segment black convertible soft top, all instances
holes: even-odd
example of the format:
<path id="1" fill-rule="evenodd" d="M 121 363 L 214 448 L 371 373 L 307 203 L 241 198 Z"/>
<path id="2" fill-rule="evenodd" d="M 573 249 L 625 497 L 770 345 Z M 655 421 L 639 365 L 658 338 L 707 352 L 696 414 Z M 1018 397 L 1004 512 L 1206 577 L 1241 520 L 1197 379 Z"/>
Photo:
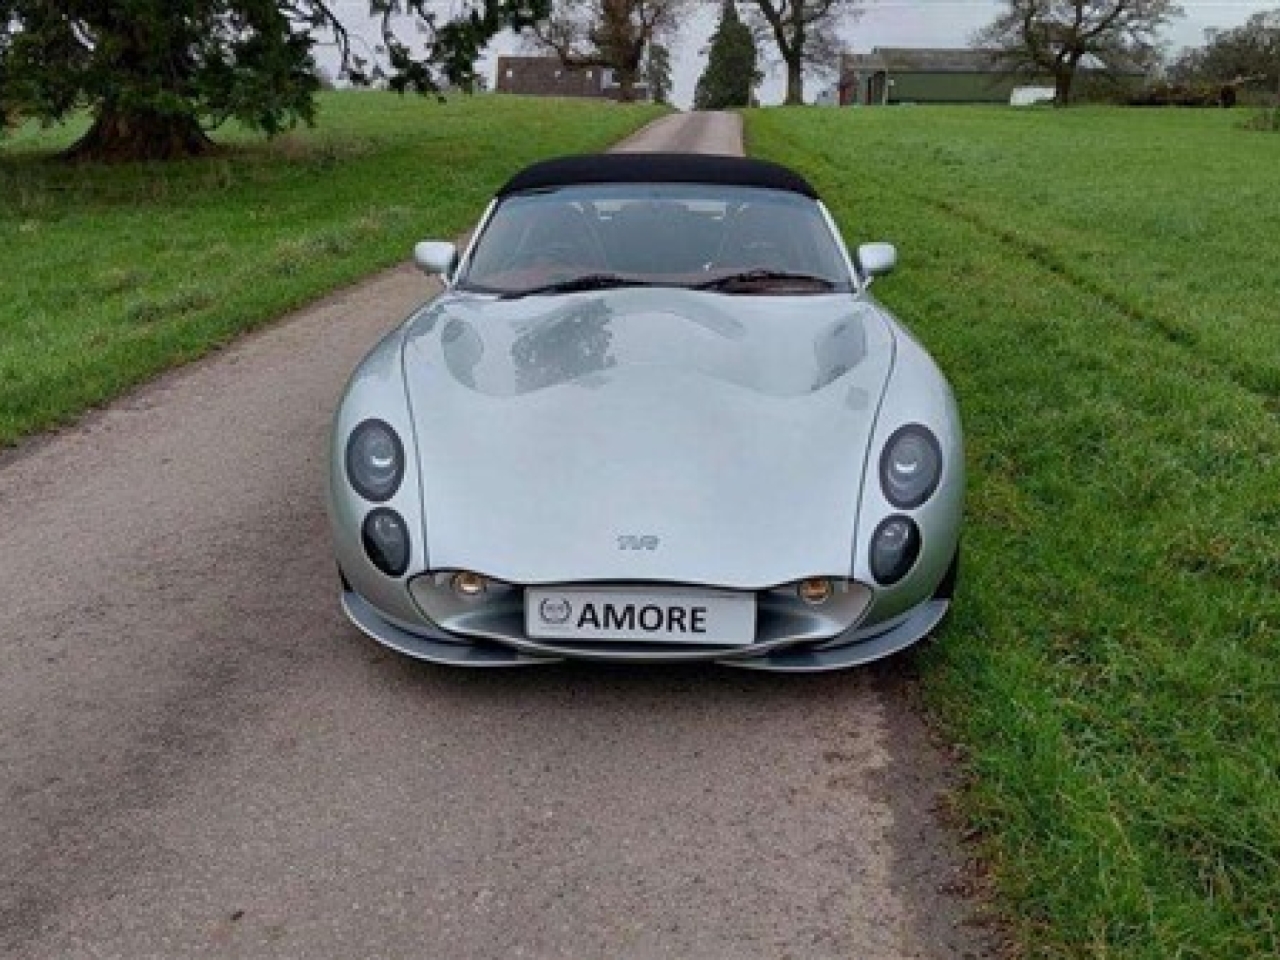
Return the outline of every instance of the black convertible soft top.
<path id="1" fill-rule="evenodd" d="M 667 153 L 614 153 L 568 156 L 535 163 L 516 173 L 498 192 L 499 197 L 520 192 L 582 184 L 621 183 L 681 183 L 716 184 L 770 188 L 798 193 L 816 199 L 818 194 L 803 177 L 786 167 L 770 162 L 725 155 Z"/>

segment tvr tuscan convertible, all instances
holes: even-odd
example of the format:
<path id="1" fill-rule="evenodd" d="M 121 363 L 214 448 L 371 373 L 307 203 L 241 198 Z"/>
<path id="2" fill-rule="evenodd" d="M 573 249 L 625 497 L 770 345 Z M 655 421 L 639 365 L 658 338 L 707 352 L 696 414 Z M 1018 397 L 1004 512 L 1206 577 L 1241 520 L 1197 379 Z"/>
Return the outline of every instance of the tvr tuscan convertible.
<path id="1" fill-rule="evenodd" d="M 785 167 L 743 158 L 664 154 L 619 154 L 555 159 L 523 169 L 499 190 L 463 252 L 446 242 L 418 243 L 415 261 L 443 280 L 443 291 L 377 344 L 352 374 L 333 419 L 328 504 L 346 614 L 368 636 L 409 656 L 451 665 L 506 666 L 574 659 L 635 662 L 709 661 L 782 672 L 844 668 L 883 657 L 926 637 L 949 608 L 956 574 L 964 476 L 960 421 L 950 388 L 924 349 L 867 291 L 873 279 L 893 269 L 897 254 L 889 243 L 865 243 L 852 258 L 810 183 Z"/>

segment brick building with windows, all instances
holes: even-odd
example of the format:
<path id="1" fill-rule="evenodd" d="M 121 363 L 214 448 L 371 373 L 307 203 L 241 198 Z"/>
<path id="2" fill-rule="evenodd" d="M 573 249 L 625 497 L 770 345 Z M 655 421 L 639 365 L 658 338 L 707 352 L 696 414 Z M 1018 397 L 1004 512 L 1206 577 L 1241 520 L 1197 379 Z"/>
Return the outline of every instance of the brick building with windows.
<path id="1" fill-rule="evenodd" d="M 498 58 L 496 81 L 493 88 L 496 92 L 540 96 L 604 98 L 617 100 L 620 90 L 613 77 L 613 71 L 599 67 L 570 68 L 565 66 L 556 56 L 539 56 L 503 55 Z M 637 84 L 634 89 L 636 100 L 648 100 L 648 90 L 644 84 Z"/>

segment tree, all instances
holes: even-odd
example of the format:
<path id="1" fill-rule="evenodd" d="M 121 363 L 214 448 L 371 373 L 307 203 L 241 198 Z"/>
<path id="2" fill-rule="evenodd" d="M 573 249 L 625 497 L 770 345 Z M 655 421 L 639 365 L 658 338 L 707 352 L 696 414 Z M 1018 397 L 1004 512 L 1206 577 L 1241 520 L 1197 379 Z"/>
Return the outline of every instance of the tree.
<path id="1" fill-rule="evenodd" d="M 640 74 L 646 50 L 654 42 L 665 38 L 674 32 L 685 0 L 556 0 L 551 17 L 530 26 L 534 45 L 553 52 L 568 69 L 598 67 L 612 70 L 619 86 L 619 100 L 634 101 L 636 82 Z"/>
<path id="2" fill-rule="evenodd" d="M 1217 85 L 1252 83 L 1274 90 L 1280 89 L 1280 9 L 1254 14 L 1242 26 L 1230 29 L 1205 31 L 1205 46 L 1185 50 L 1169 67 L 1170 78 L 1182 84 Z"/>
<path id="3" fill-rule="evenodd" d="M 644 82 L 649 88 L 649 99 L 658 104 L 669 104 L 671 100 L 671 51 L 663 44 L 649 44 L 649 53 L 644 62 Z"/>
<path id="4" fill-rule="evenodd" d="M 1054 78 L 1056 107 L 1069 105 L 1073 82 L 1081 63 L 1092 56 L 1110 71 L 1126 64 L 1149 63 L 1155 54 L 1158 29 L 1183 12 L 1170 0 L 1006 0 L 1008 9 L 974 36 L 972 46 L 991 50 L 994 61 L 1013 73 L 1035 76 L 1048 74 Z"/>
<path id="5" fill-rule="evenodd" d="M 644 78 L 649 90 L 650 98 L 654 103 L 668 105 L 672 88 L 671 59 L 669 48 L 660 43 L 650 43 L 644 69 Z"/>
<path id="6" fill-rule="evenodd" d="M 786 92 L 784 103 L 788 105 L 803 105 L 803 76 L 806 65 L 828 69 L 838 54 L 839 43 L 838 32 L 843 24 L 857 15 L 856 0 L 750 0 L 767 32 L 772 35 L 786 70 Z"/>
<path id="7" fill-rule="evenodd" d="M 206 132 L 232 118 L 270 136 L 299 122 L 312 123 L 319 78 L 311 53 L 318 31 L 329 31 L 338 44 L 344 70 L 357 82 L 368 79 L 351 54 L 347 32 L 325 0 L 0 0 L 0 116 L 15 110 L 55 123 L 87 104 L 93 119 L 89 131 L 67 152 L 73 159 L 160 160 L 205 153 L 212 145 Z M 370 11 L 380 17 L 393 90 L 429 92 L 448 86 L 467 88 L 474 79 L 474 63 L 486 42 L 504 27 L 522 28 L 545 11 L 549 0 L 466 0 L 453 18 L 441 23 L 424 0 L 370 0 Z M 396 35 L 392 21 L 399 16 L 416 17 L 426 34 L 422 53 L 416 56 Z"/>
<path id="8" fill-rule="evenodd" d="M 749 106 L 753 88 L 759 79 L 756 44 L 750 28 L 739 19 L 734 0 L 724 0 L 720 20 L 710 42 L 706 68 L 697 82 L 694 105 L 697 109 L 718 109 Z"/>

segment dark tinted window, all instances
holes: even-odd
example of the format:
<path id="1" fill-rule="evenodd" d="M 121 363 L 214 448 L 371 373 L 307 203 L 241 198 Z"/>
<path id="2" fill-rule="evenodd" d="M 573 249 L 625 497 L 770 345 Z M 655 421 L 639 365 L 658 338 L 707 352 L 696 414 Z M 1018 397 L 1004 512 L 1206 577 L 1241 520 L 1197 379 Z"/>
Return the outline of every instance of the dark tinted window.
<path id="1" fill-rule="evenodd" d="M 612 275 L 657 285 L 694 286 L 746 271 L 767 271 L 813 277 L 825 282 L 788 292 L 821 292 L 851 289 L 842 255 L 816 202 L 804 196 L 769 189 L 671 184 L 661 185 L 629 184 L 573 187 L 510 196 L 501 201 L 478 243 L 459 286 L 489 292 L 514 293 L 583 276 Z"/>

